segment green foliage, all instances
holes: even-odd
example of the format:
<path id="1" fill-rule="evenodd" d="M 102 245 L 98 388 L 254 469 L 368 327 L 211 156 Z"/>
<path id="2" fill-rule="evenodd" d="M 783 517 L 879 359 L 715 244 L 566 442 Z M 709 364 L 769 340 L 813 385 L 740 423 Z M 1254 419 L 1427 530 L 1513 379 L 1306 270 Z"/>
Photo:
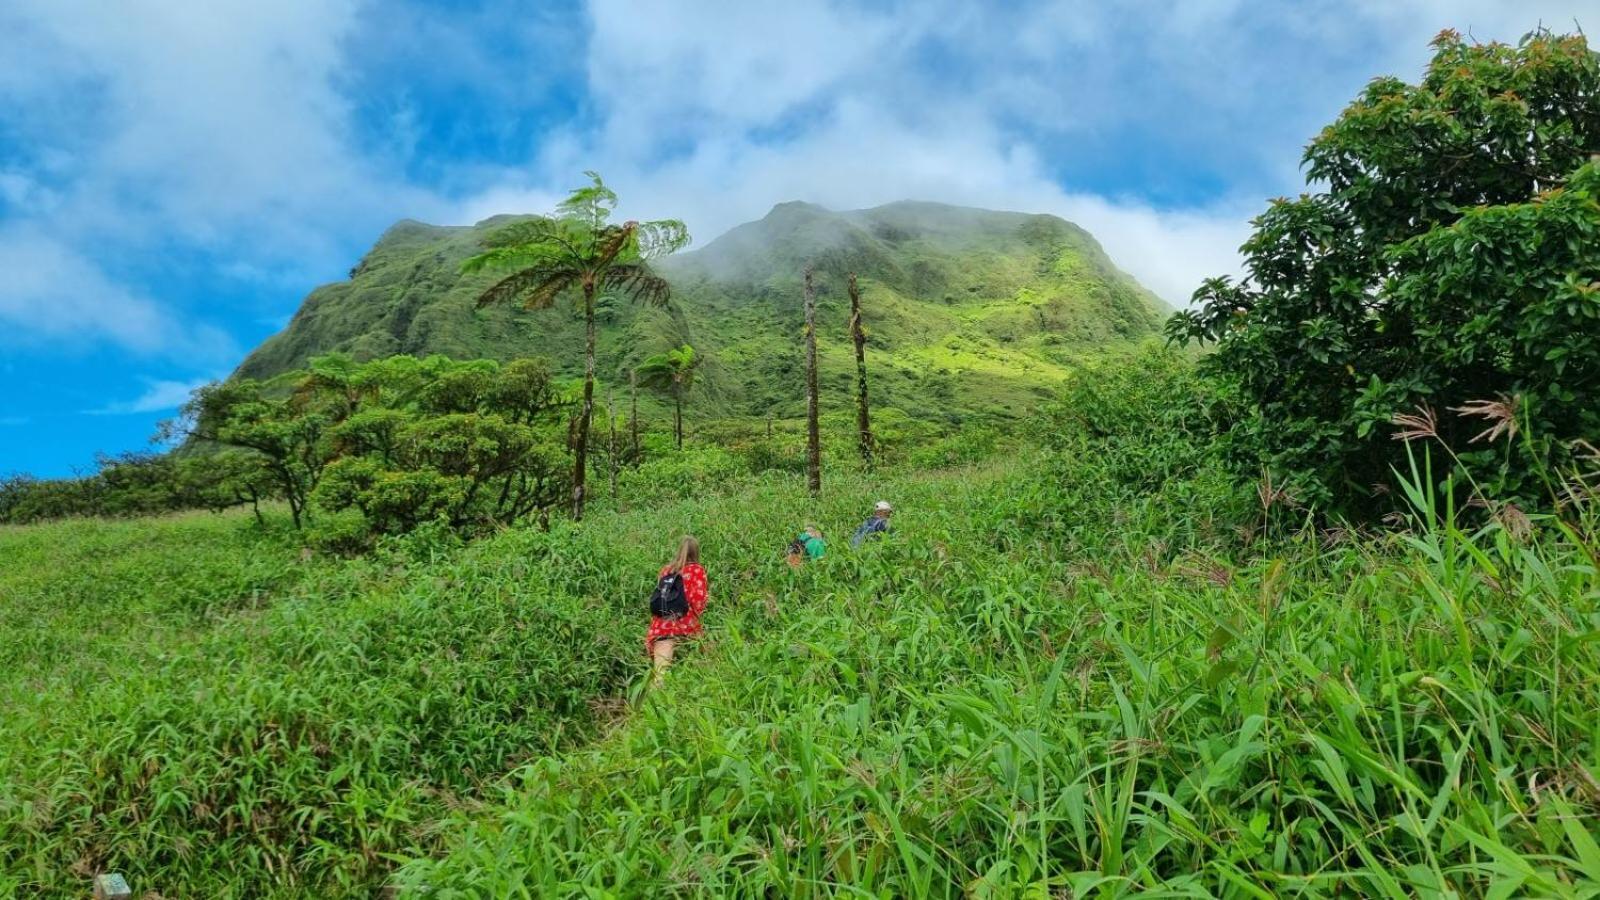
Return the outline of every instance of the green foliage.
<path id="1" fill-rule="evenodd" d="M 993 456 L 1003 439 L 1002 433 L 992 426 L 980 424 L 965 426 L 952 434 L 934 441 L 913 451 L 909 458 L 909 465 L 919 469 L 940 469 L 974 464 Z"/>
<path id="2" fill-rule="evenodd" d="M 593 171 L 588 173 L 593 184 L 574 190 L 551 217 L 532 217 L 491 231 L 484 242 L 489 249 L 462 262 L 462 272 L 509 272 L 480 295 L 479 306 L 505 301 L 520 301 L 528 310 L 547 307 L 568 290 L 581 289 L 590 317 L 595 296 L 607 290 L 655 305 L 664 305 L 670 295 L 670 286 L 646 267 L 645 262 L 674 252 L 690 243 L 685 225 L 676 220 L 609 224 L 618 198 Z"/>
<path id="3" fill-rule="evenodd" d="M 1110 359 L 1074 373 L 1058 402 L 1045 410 L 1038 433 L 1048 452 L 1049 468 L 1055 473 L 1070 516 L 1059 527 L 1088 551 L 1117 533 L 1107 522 L 1126 530 L 1133 542 L 1154 540 L 1166 545 L 1217 548 L 1234 544 L 1235 526 L 1255 526 L 1249 501 L 1222 455 L 1224 446 L 1218 439 L 1238 417 L 1233 403 L 1218 392 L 1215 381 L 1202 377 L 1191 357 L 1169 349 L 1147 346 L 1124 359 Z"/>
<path id="4" fill-rule="evenodd" d="M 336 353 L 313 361 L 309 371 L 285 374 L 272 385 L 241 378 L 201 389 L 184 411 L 188 434 L 197 441 L 237 448 L 217 460 L 252 459 L 288 501 L 295 525 L 316 518 L 313 541 L 327 548 L 351 551 L 367 548 L 376 536 L 407 533 L 430 521 L 461 531 L 478 531 L 543 515 L 566 496 L 565 409 L 570 405 L 553 384 L 547 365 L 538 360 L 455 362 L 440 356 L 426 358 L 396 357 L 362 364 Z M 201 466 L 214 458 L 199 453 L 193 458 Z"/>
<path id="5" fill-rule="evenodd" d="M 1549 472 L 1571 469 L 1577 440 L 1600 435 L 1600 164 L 1591 163 L 1577 171 L 1563 188 L 1550 189 L 1531 202 L 1475 209 L 1454 223 L 1401 244 L 1390 253 L 1398 275 L 1385 292 L 1394 314 L 1410 320 L 1417 362 L 1406 375 L 1387 382 L 1375 379 L 1357 403 L 1357 413 L 1371 416 L 1359 427 L 1376 428 L 1384 424 L 1384 412 L 1457 398 L 1501 400 L 1495 405 L 1462 403 L 1437 428 L 1441 440 L 1465 463 L 1486 495 L 1549 507 L 1563 504 L 1544 479 Z M 1489 435 L 1505 434 L 1499 446 Z"/>
<path id="6" fill-rule="evenodd" d="M 667 453 L 665 435 L 622 492 L 625 510 L 598 505 L 586 522 L 508 530 L 468 544 L 431 522 L 359 559 L 305 558 L 278 508 L 260 529 L 238 515 L 0 528 L 0 709 L 0 895 L 81 896 L 87 872 L 114 868 L 164 896 L 363 897 L 393 882 L 438 896 L 1020 896 L 1053 894 L 1586 896 L 1600 887 L 1590 823 L 1600 802 L 1595 693 L 1600 690 L 1598 496 L 1583 492 L 1573 520 L 1499 514 L 1471 531 L 1440 517 L 1425 474 L 1401 485 L 1415 513 L 1393 536 L 1304 531 L 1263 539 L 1257 510 L 1219 459 L 1212 435 L 1232 418 L 1228 402 L 1182 353 L 1153 349 L 1076 374 L 1041 426 L 1043 453 L 1001 436 L 990 460 L 951 470 L 860 473 L 847 408 L 828 427 L 838 437 L 824 496 L 808 497 L 802 477 L 752 469 L 744 451 L 697 445 Z M 712 587 L 705 638 L 685 648 L 661 692 L 647 690 L 640 641 L 652 578 L 684 532 L 699 536 Z M 717 424 L 719 442 L 799 446 L 795 422 Z M 788 535 L 811 522 L 830 538 L 830 554 L 796 572 L 782 561 Z M 896 506 L 893 532 L 855 552 L 844 539 L 880 496 Z M 459 409 L 474 379 L 455 370 L 430 409 Z M 988 432 L 976 424 L 941 452 L 987 446 Z M 915 422 L 885 415 L 890 430 L 913 435 Z M 353 376 L 383 398 L 400 392 Z"/>
<path id="7" fill-rule="evenodd" d="M 597 593 L 590 561 L 568 552 L 570 538 L 520 530 L 477 552 L 424 535 L 365 560 L 303 561 L 281 512 L 262 531 L 235 515 L 119 523 L 72 522 L 0 531 L 0 705 L 0 896 L 82 897 L 92 872 L 122 871 L 139 891 L 171 897 L 370 897 L 388 866 L 385 855 L 433 843 L 428 824 L 481 791 L 509 767 L 595 734 L 597 704 L 638 671 L 636 638 L 615 628 L 633 609 L 623 596 Z"/>
<path id="8" fill-rule="evenodd" d="M 192 509 L 219 511 L 248 503 L 254 506 L 275 496 L 273 482 L 253 454 L 227 452 L 207 456 L 127 453 L 117 457 L 101 456 L 95 474 L 68 479 L 36 479 L 18 475 L 0 480 L 0 524 L 24 524 L 68 517 L 93 516 L 140 516 Z"/>
<path id="9" fill-rule="evenodd" d="M 495 271 L 508 273 L 478 296 L 478 307 L 518 300 L 529 310 L 550 307 L 561 294 L 577 291 L 585 324 L 583 395 L 575 430 L 572 498 L 574 519 L 582 519 L 585 504 L 588 451 L 594 405 L 597 335 L 596 298 L 604 292 L 619 293 L 652 306 L 665 307 L 670 299 L 670 284 L 647 266 L 646 261 L 672 253 L 690 243 L 686 227 L 678 220 L 608 224 L 618 198 L 591 170 L 592 184 L 575 190 L 559 206 L 555 215 L 516 222 L 494 231 L 484 240 L 489 249 L 462 262 L 462 272 Z"/>
<path id="10" fill-rule="evenodd" d="M 1591 545 L 1559 527 L 1521 535 L 1496 525 L 1470 534 L 1448 524 L 1376 541 L 1314 536 L 1233 556 L 1176 547 L 1110 518 L 1083 522 L 1074 496 L 1024 463 L 872 483 L 849 476 L 829 479 L 839 490 L 809 505 L 797 479 L 709 505 L 697 497 L 595 527 L 657 537 L 629 565 L 650 567 L 662 537 L 689 526 L 702 538 L 713 583 L 708 637 L 618 729 L 589 747 L 524 765 L 497 802 L 454 816 L 445 854 L 417 857 L 397 879 L 432 896 L 1043 896 L 1062 894 L 1224 896 L 1416 894 L 1585 896 L 1600 886 L 1589 822 L 1594 810 L 1595 718 L 1589 698 L 1600 686 L 1600 645 L 1588 640 L 1600 584 Z M 897 503 L 895 533 L 860 553 L 839 552 L 794 574 L 754 534 L 777 536 L 802 508 L 830 534 L 845 533 L 880 491 Z M 1194 377 L 1181 360 L 1159 355 L 1138 365 L 1176 385 Z M 1156 403 L 1157 394 L 1085 417 L 1108 426 Z M 1106 428 L 1105 439 L 1134 454 L 1132 431 Z M 1087 463 L 1060 474 L 1089 481 L 1102 474 Z M 1198 518 L 1204 510 L 1169 505 L 1168 519 Z M 1180 453 L 1158 440 L 1151 459 Z M 1200 532 L 1172 521 L 1166 533 Z"/>
<path id="11" fill-rule="evenodd" d="M 1515 46 L 1469 43 L 1453 32 L 1442 33 L 1420 85 L 1378 78 L 1306 150 L 1307 177 L 1322 191 L 1272 203 L 1244 248 L 1250 275 L 1241 283 L 1212 279 L 1195 294 L 1200 308 L 1173 317 L 1169 334 L 1218 344 L 1204 364 L 1213 375 L 1235 386 L 1251 413 L 1229 436 L 1251 470 L 1262 465 L 1304 504 L 1357 516 L 1370 515 L 1390 505 L 1391 471 L 1405 460 L 1387 422 L 1424 404 L 1436 410 L 1507 399 L 1543 432 L 1547 446 L 1477 452 L 1468 439 L 1471 422 L 1445 420 L 1440 436 L 1486 489 L 1547 507 L 1555 499 L 1528 482 L 1528 457 L 1562 462 L 1562 443 L 1593 430 L 1578 411 L 1600 407 L 1592 365 L 1597 317 L 1594 176 L 1579 168 L 1600 145 L 1600 59 L 1581 35 L 1560 36 L 1540 31 Z"/>
<path id="12" fill-rule="evenodd" d="M 633 370 L 639 386 L 666 394 L 673 399 L 675 416 L 675 440 L 678 449 L 682 450 L 682 403 L 692 388 L 700 362 L 692 346 L 685 344 L 671 350 L 644 359 Z"/>
<path id="13" fill-rule="evenodd" d="M 719 447 L 694 447 L 678 452 L 655 456 L 626 473 L 621 480 L 621 491 L 629 504 L 655 503 L 693 494 L 720 493 L 749 473 L 750 469 L 737 455 Z"/>

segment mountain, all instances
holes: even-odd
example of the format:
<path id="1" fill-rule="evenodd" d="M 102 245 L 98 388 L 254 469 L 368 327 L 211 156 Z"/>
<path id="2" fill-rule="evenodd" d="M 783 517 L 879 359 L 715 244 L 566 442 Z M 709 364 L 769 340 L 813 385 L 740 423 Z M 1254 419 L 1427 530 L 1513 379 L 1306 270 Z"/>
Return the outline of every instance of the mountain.
<path id="1" fill-rule="evenodd" d="M 802 272 L 810 263 L 818 298 L 820 378 L 827 408 L 848 406 L 855 368 L 847 333 L 846 274 L 857 273 L 869 336 L 868 361 L 875 406 L 894 406 L 919 417 L 1012 416 L 1022 414 L 1084 359 L 1155 333 L 1169 308 L 1114 265 L 1089 233 L 1061 218 L 908 201 L 843 213 L 799 201 L 779 204 L 762 219 L 735 228 L 706 245 L 656 263 L 674 287 L 670 310 L 642 309 L 622 299 L 602 301 L 598 368 L 601 381 L 625 384 L 627 368 L 645 356 L 687 341 L 706 359 L 695 402 L 731 414 L 797 416 L 803 408 L 800 332 Z M 476 298 L 492 276 L 459 274 L 460 262 L 480 249 L 482 237 L 515 217 L 501 216 L 470 226 L 433 226 L 407 220 L 392 226 L 344 281 L 313 290 L 284 331 L 270 338 L 244 361 L 237 374 L 261 379 L 305 365 L 312 356 L 340 350 L 364 359 L 399 353 L 500 358 L 540 354 L 570 376 L 582 373 L 582 320 L 571 303 L 535 313 L 509 307 L 474 310 Z"/>

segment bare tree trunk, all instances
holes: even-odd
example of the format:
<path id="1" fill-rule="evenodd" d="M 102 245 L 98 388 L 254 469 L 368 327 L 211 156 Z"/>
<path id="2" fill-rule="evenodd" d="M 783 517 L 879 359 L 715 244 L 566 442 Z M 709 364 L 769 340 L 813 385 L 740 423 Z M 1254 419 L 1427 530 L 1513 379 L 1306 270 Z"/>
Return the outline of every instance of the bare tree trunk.
<path id="1" fill-rule="evenodd" d="M 636 466 L 640 461 L 639 425 L 637 397 L 637 382 L 635 373 L 630 367 L 630 382 L 631 404 L 630 424 L 633 462 Z"/>
<path id="2" fill-rule="evenodd" d="M 595 367 L 596 335 L 594 311 L 594 285 L 586 281 L 583 288 L 586 326 L 586 351 L 583 401 L 575 444 L 574 482 L 572 495 L 574 521 L 581 521 L 584 512 L 588 440 L 592 417 Z"/>
<path id="3" fill-rule="evenodd" d="M 873 445 L 870 423 L 867 378 L 864 351 L 866 340 L 862 324 L 862 314 L 856 276 L 852 272 L 847 283 L 851 305 L 850 331 L 854 346 L 858 380 L 857 408 L 859 449 L 866 468 L 870 472 L 873 467 Z"/>
<path id="4" fill-rule="evenodd" d="M 613 392 L 609 387 L 607 400 L 609 429 L 608 436 L 608 458 L 610 473 L 610 480 L 611 496 L 614 506 L 617 498 L 617 486 L 618 464 L 616 444 L 616 418 Z"/>
<path id="5" fill-rule="evenodd" d="M 815 300 L 811 268 L 807 266 L 804 276 L 804 296 L 806 363 L 808 462 L 808 488 L 812 495 L 820 494 L 821 481 L 820 468 L 820 440 L 818 414 L 818 379 L 816 355 L 815 318 Z"/>
<path id="6" fill-rule="evenodd" d="M 683 437 L 681 407 L 682 402 L 681 393 L 674 391 L 675 409 L 675 433 L 676 449 L 680 452 L 683 448 Z"/>

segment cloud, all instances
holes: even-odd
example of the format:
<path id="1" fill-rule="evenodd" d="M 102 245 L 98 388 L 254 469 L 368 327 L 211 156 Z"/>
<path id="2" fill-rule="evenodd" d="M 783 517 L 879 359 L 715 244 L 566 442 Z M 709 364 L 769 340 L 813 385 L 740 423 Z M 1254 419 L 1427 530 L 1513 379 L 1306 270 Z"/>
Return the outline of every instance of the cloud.
<path id="1" fill-rule="evenodd" d="M 0 344 L 54 339 L 62 341 L 104 339 L 143 353 L 163 351 L 211 361 L 237 354 L 237 347 L 229 336 L 215 327 L 183 321 L 154 301 L 114 281 L 74 247 L 25 224 L 19 227 L 0 227 L 0 270 L 8 274 L 0 283 L 0 325 L 7 337 L 0 337 Z"/>
<path id="2" fill-rule="evenodd" d="M 147 387 L 144 393 L 132 400 L 112 403 L 100 409 L 84 411 L 92 415 L 131 415 L 175 410 L 189 400 L 193 392 L 216 379 L 202 379 L 191 381 L 159 380 L 145 379 Z"/>
<path id="3" fill-rule="evenodd" d="M 104 341 L 141 353 L 180 357 L 215 341 L 226 310 L 185 310 L 134 286 L 167 278 L 149 260 L 198 253 L 200 261 L 299 272 L 298 280 L 346 261 L 350 234 L 381 229 L 399 208 L 426 214 L 435 207 L 429 192 L 409 185 L 363 155 L 349 126 L 349 102 L 339 89 L 359 0 L 189 3 L 176 0 L 131 0 L 112 11 L 92 0 L 13 0 L 0 15 L 0 113 L 8 124 L 0 142 L 0 256 L 15 259 L 43 250 L 43 270 L 0 290 L 0 318 L 43 342 Z"/>
<path id="4" fill-rule="evenodd" d="M 947 0 L 889 6 L 810 2 L 751 4 L 593 0 L 587 70 L 594 120 L 551 133 L 533 156 L 458 202 L 449 221 L 475 221 L 495 213 L 547 210 L 584 168 L 598 168 L 619 192 L 630 217 L 683 217 L 701 242 L 783 200 L 800 199 L 844 209 L 909 198 L 1060 214 L 1093 231 L 1116 262 L 1170 302 L 1182 305 L 1204 277 L 1240 272 L 1239 246 L 1268 197 L 1301 189 L 1300 148 L 1374 75 L 1418 76 L 1434 33 L 1451 23 L 1484 39 L 1514 40 L 1540 20 L 1565 23 L 1580 4 L 1540 0 L 1512 10 L 1494 1 L 1245 3 L 1240 0 L 1131 0 L 1127 3 L 1035 2 L 980 8 Z"/>
<path id="5" fill-rule="evenodd" d="M 1237 250 L 1249 235 L 1248 217 L 1254 213 L 1241 201 L 1232 201 L 1201 209 L 1162 210 L 1134 201 L 1116 201 L 1092 195 L 1064 195 L 1052 211 L 1088 229 L 1122 269 L 1135 275 L 1145 286 L 1176 307 L 1182 308 L 1203 279 L 1220 275 L 1241 276 L 1244 266 Z"/>
<path id="6" fill-rule="evenodd" d="M 848 208 L 910 198 L 1058 213 L 1094 231 L 1116 261 L 1172 302 L 1184 302 L 1201 277 L 1238 270 L 1237 246 L 1266 197 L 1299 189 L 1299 147 L 1375 74 L 1417 75 L 1434 32 L 1451 25 L 1482 39 L 1513 39 L 1540 22 L 1563 29 L 1589 4 L 1568 0 L 1311 0 L 1300 2 L 1133 0 L 1111 4 L 1040 0 L 989 6 L 946 0 L 882 3 L 588 2 L 580 16 L 503 0 L 443 11 L 421 0 L 128 0 L 109 11 L 99 0 L 8 0 L 0 19 L 0 262 L 27 262 L 17 283 L 0 285 L 0 318 L 12 343 L 107 344 L 166 359 L 239 353 L 221 326 L 248 330 L 273 309 L 230 310 L 211 297 L 161 289 L 174 273 L 157 261 L 188 253 L 190 270 L 289 305 L 309 282 L 343 270 L 385 225 L 401 216 L 466 223 L 498 213 L 546 210 L 593 167 L 620 189 L 629 215 L 684 217 L 702 242 L 788 198 Z"/>
<path id="7" fill-rule="evenodd" d="M 628 216 L 684 218 L 701 244 L 740 222 L 761 217 L 774 203 L 798 198 L 833 208 L 859 208 L 908 198 L 1058 214 L 1093 231 L 1118 263 L 1172 303 L 1184 303 L 1202 277 L 1234 272 L 1250 211 L 1245 198 L 1230 194 L 1203 204 L 1163 209 L 1145 201 L 1065 188 L 1050 172 L 1052 146 L 1008 126 L 979 92 L 951 93 L 915 60 L 925 37 L 939 32 L 942 17 L 931 14 L 891 29 L 872 15 L 816 4 L 741 7 L 737 16 L 699 6 L 655 7 L 649 16 L 616 4 L 596 3 L 590 56 L 591 88 L 606 117 L 592 134 L 569 131 L 548 142 L 534 160 L 459 204 L 450 221 L 472 222 L 500 212 L 548 210 L 584 168 L 597 167 L 622 196 Z"/>

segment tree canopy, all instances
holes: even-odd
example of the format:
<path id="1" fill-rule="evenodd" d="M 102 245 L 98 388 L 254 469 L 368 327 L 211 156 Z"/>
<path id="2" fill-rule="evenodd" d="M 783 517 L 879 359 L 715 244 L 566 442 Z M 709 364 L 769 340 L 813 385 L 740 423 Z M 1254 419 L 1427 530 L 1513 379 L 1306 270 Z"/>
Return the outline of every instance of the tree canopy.
<path id="1" fill-rule="evenodd" d="M 430 521 L 455 529 L 481 528 L 541 515 L 560 502 L 567 487 L 564 419 L 572 403 L 555 385 L 545 362 L 528 358 L 503 365 L 490 360 L 453 361 L 439 355 L 422 359 L 402 355 L 364 363 L 336 354 L 314 359 L 310 369 L 266 383 L 240 378 L 201 389 L 184 409 L 184 419 L 174 430 L 194 439 L 196 451 L 211 443 L 246 453 L 277 495 L 287 500 L 298 525 L 315 516 L 318 539 L 342 549 L 357 549 L 375 535 L 407 532 Z"/>
<path id="2" fill-rule="evenodd" d="M 1517 45 L 1472 43 L 1447 30 L 1434 41 L 1434 55 L 1420 84 L 1378 78 L 1309 144 L 1303 160 L 1312 192 L 1271 202 L 1244 246 L 1246 277 L 1209 279 L 1195 294 L 1195 307 L 1172 318 L 1167 333 L 1176 340 L 1216 344 L 1203 365 L 1210 374 L 1232 386 L 1251 413 L 1228 434 L 1227 447 L 1241 468 L 1278 478 L 1298 501 L 1338 513 L 1369 514 L 1382 506 L 1392 469 L 1403 457 L 1393 419 L 1423 409 L 1433 418 L 1433 435 L 1477 475 L 1531 501 L 1552 502 L 1521 475 L 1561 466 L 1576 438 L 1591 434 L 1600 394 L 1593 367 L 1599 348 L 1588 335 L 1600 330 L 1594 167 L 1585 164 L 1600 148 L 1600 58 L 1581 35 L 1531 34 Z M 1479 424 L 1483 413 L 1514 418 L 1524 440 L 1492 452 Z M 1509 426 L 1495 436 L 1504 442 L 1513 435 Z"/>

